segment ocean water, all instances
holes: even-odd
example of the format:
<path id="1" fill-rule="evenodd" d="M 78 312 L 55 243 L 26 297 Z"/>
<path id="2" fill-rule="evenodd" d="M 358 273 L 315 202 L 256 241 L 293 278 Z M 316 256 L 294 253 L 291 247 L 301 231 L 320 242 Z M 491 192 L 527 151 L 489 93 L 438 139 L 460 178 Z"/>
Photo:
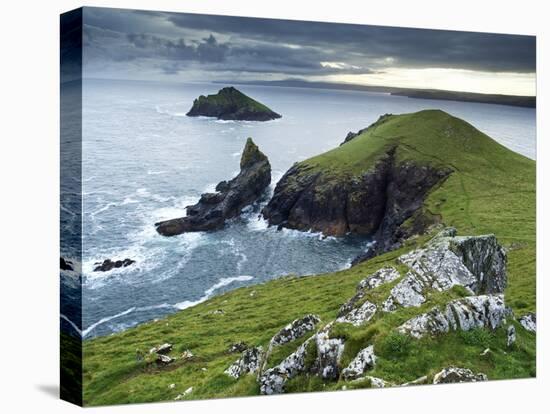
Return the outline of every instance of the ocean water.
<path id="1" fill-rule="evenodd" d="M 324 238 L 318 234 L 276 229 L 268 226 L 257 214 L 270 194 L 219 231 L 211 233 L 191 233 L 169 238 L 157 235 L 154 222 L 185 215 L 185 206 L 195 203 L 203 192 L 211 191 L 219 181 L 231 178 L 238 173 L 240 156 L 247 137 L 252 137 L 270 160 L 272 167 L 272 191 L 277 181 L 293 163 L 337 146 L 349 132 L 366 127 L 384 113 L 405 113 L 430 108 L 439 108 L 466 120 L 509 148 L 534 159 L 536 145 L 535 110 L 494 105 L 412 99 L 377 93 L 257 86 L 246 85 L 238 88 L 284 115 L 282 119 L 263 123 L 226 121 L 185 116 L 195 98 L 201 94 L 214 93 L 224 85 L 202 83 L 187 84 L 102 80 L 86 80 L 83 85 L 82 170 L 83 203 L 82 332 L 85 338 L 113 333 L 185 308 L 227 290 L 259 283 L 287 274 L 305 275 L 345 269 L 354 257 L 368 246 L 368 239 L 354 237 Z M 94 264 L 108 258 L 137 260 L 133 266 L 108 272 L 93 272 Z"/>

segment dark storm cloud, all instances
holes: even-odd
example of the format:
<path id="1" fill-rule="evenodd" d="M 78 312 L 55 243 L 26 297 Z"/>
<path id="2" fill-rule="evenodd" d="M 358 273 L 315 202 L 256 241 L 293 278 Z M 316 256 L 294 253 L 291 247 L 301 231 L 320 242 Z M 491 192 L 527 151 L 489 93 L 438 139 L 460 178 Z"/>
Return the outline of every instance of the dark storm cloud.
<path id="1" fill-rule="evenodd" d="M 444 31 L 262 19 L 110 9 L 86 8 L 84 16 L 87 51 L 86 61 L 98 64 L 101 60 L 121 62 L 135 62 L 135 68 L 156 68 L 164 74 L 176 74 L 192 65 L 202 65 L 202 70 L 214 72 L 229 71 L 309 76 L 332 74 L 365 74 L 383 71 L 388 67 L 419 68 L 452 68 L 496 72 L 510 72 L 531 73 L 535 72 L 535 37 L 526 36 Z"/>

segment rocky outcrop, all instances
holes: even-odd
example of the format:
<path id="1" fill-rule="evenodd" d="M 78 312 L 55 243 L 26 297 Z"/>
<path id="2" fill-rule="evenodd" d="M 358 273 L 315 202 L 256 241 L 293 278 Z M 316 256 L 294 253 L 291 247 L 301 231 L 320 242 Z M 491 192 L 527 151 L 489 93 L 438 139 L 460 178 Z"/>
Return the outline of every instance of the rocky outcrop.
<path id="1" fill-rule="evenodd" d="M 427 335 L 434 335 L 446 333 L 452 330 L 458 330 L 467 331 L 476 328 L 484 328 L 495 329 L 502 325 L 510 312 L 505 305 L 503 295 L 481 295 L 479 296 L 471 296 L 451 301 L 446 306 L 442 311 L 439 307 L 435 307 L 428 312 L 415 317 L 407 321 L 398 328 L 398 332 L 417 338 L 421 338 Z"/>
<path id="2" fill-rule="evenodd" d="M 252 374 L 258 372 L 261 362 L 263 355 L 263 351 L 262 347 L 253 347 L 243 351 L 241 357 L 237 360 L 228 368 L 223 372 L 226 374 L 235 379 L 239 378 L 243 375 L 250 373 Z"/>
<path id="3" fill-rule="evenodd" d="M 534 313 L 529 313 L 525 315 L 524 315 L 518 319 L 518 321 L 527 331 L 532 332 L 536 332 L 536 314 Z"/>
<path id="4" fill-rule="evenodd" d="M 135 260 L 127 258 L 123 260 L 118 260 L 114 261 L 110 259 L 107 259 L 102 262 L 97 262 L 93 265 L 95 265 L 94 272 L 102 271 L 103 272 L 109 271 L 118 268 L 127 267 L 135 263 Z"/>
<path id="5" fill-rule="evenodd" d="M 315 338 L 313 337 L 307 340 L 293 353 L 286 358 L 278 365 L 263 372 L 258 381 L 260 385 L 260 393 L 266 395 L 279 394 L 284 392 L 284 386 L 288 380 L 302 373 L 306 370 L 306 357 L 309 344 Z"/>
<path id="6" fill-rule="evenodd" d="M 376 313 L 377 307 L 376 305 L 367 300 L 361 306 L 352 309 L 348 312 L 337 318 L 335 322 L 344 323 L 349 323 L 355 326 L 360 326 L 368 322 L 374 315 Z"/>
<path id="7" fill-rule="evenodd" d="M 216 186 L 216 193 L 204 193 L 197 204 L 187 207 L 187 216 L 160 222 L 155 224 L 157 232 L 165 236 L 172 236 L 187 232 L 218 230 L 223 227 L 226 221 L 239 215 L 244 207 L 251 204 L 260 198 L 271 181 L 271 167 L 267 158 L 258 148 L 250 138 L 248 138 L 241 158 L 239 175 L 227 182 L 223 181 Z"/>
<path id="8" fill-rule="evenodd" d="M 314 369 L 321 378 L 327 380 L 334 380 L 338 378 L 340 373 L 340 361 L 344 348 L 344 340 L 340 338 L 330 338 L 330 331 L 331 323 L 314 336 L 317 348 L 317 357 Z"/>
<path id="9" fill-rule="evenodd" d="M 461 237 L 456 235 L 455 229 L 447 228 L 437 235 L 421 249 L 416 249 L 397 258 L 399 262 L 409 267 L 410 271 L 391 291 L 390 295 L 383 305 L 383 311 L 390 312 L 396 310 L 399 306 L 404 307 L 419 306 L 426 301 L 425 294 L 431 290 L 445 291 L 456 285 L 464 286 L 473 294 L 482 294 L 503 293 L 506 286 L 506 255 L 503 248 L 499 245 L 494 235 L 489 235 Z"/>
<path id="10" fill-rule="evenodd" d="M 200 116 L 214 117 L 223 120 L 266 121 L 281 118 L 281 116 L 267 107 L 244 94 L 233 87 L 225 87 L 216 94 L 206 96 L 202 95 L 198 98 L 194 100 L 193 105 L 187 115 L 191 117 Z"/>
<path id="11" fill-rule="evenodd" d="M 270 347 L 279 346 L 297 339 L 303 336 L 307 333 L 315 329 L 315 326 L 320 322 L 320 318 L 317 315 L 309 314 L 301 318 L 294 320 L 283 328 L 273 336 L 270 342 Z"/>
<path id="12" fill-rule="evenodd" d="M 376 243 L 369 254 L 378 253 L 392 249 L 400 243 L 398 228 L 417 210 L 422 206 L 425 197 L 432 188 L 440 183 L 450 174 L 451 170 L 416 164 L 412 162 L 395 162 L 395 148 L 390 148 L 369 170 L 353 176 L 341 175 L 303 163 L 296 164 L 290 168 L 278 183 L 272 198 L 262 212 L 270 224 L 305 231 L 310 230 L 337 236 L 349 233 L 373 236 Z M 355 261 L 360 262 L 368 257 L 364 256 Z"/>
<path id="13" fill-rule="evenodd" d="M 352 380 L 357 378 L 363 375 L 366 370 L 373 369 L 376 363 L 376 357 L 374 353 L 374 349 L 372 345 L 371 345 L 359 351 L 357 355 L 351 362 L 342 372 L 342 377 L 347 380 Z"/>
<path id="14" fill-rule="evenodd" d="M 482 373 L 474 374 L 470 369 L 455 367 L 448 367 L 434 375 L 433 384 L 454 383 L 474 382 L 487 381 L 488 379 L 486 375 Z"/>

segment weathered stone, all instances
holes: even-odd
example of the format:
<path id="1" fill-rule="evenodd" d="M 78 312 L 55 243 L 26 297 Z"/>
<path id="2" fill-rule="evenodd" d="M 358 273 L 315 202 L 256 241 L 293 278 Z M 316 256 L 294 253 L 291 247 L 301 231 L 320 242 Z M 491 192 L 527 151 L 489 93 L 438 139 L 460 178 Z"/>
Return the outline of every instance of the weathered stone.
<path id="1" fill-rule="evenodd" d="M 227 220 L 235 217 L 241 214 L 243 208 L 253 203 L 261 197 L 271 181 L 271 167 L 267 158 L 258 148 L 250 138 L 248 138 L 241 159 L 239 174 L 228 182 L 223 182 L 216 187 L 221 190 L 217 193 L 204 193 L 197 204 L 186 207 L 187 216 L 155 223 L 157 232 L 165 236 L 172 236 L 187 232 L 216 230 L 222 228 Z"/>
<path id="2" fill-rule="evenodd" d="M 374 315 L 377 309 L 376 305 L 366 300 L 360 307 L 353 309 L 346 314 L 337 318 L 335 322 L 346 323 L 350 323 L 355 326 L 359 326 L 369 321 Z"/>
<path id="3" fill-rule="evenodd" d="M 181 355 L 181 359 L 184 361 L 186 361 L 190 360 L 194 358 L 194 354 L 189 350 L 185 350 Z"/>
<path id="4" fill-rule="evenodd" d="M 374 353 L 373 346 L 371 345 L 359 351 L 357 355 L 351 362 L 342 372 L 342 377 L 347 380 L 355 379 L 363 375 L 366 370 L 374 368 L 376 361 L 376 357 Z"/>
<path id="5" fill-rule="evenodd" d="M 237 360 L 228 368 L 224 372 L 228 375 L 236 379 L 241 377 L 243 375 L 250 373 L 255 373 L 259 370 L 263 354 L 263 350 L 262 347 L 253 347 L 243 351 L 241 357 Z"/>
<path id="6" fill-rule="evenodd" d="M 165 343 L 161 345 L 156 347 L 151 348 L 149 351 L 150 354 L 156 353 L 159 354 L 167 354 L 172 351 L 173 345 L 169 343 Z"/>
<path id="7" fill-rule="evenodd" d="M 305 371 L 305 358 L 307 354 L 307 348 L 310 342 L 314 340 L 314 336 L 306 340 L 303 344 L 299 346 L 297 350 L 286 358 L 278 365 L 263 372 L 259 379 L 260 389 L 261 394 L 267 395 L 283 393 L 285 384 L 288 380 Z"/>
<path id="8" fill-rule="evenodd" d="M 469 369 L 462 368 L 456 367 L 448 367 L 434 375 L 433 384 L 452 383 L 474 382 L 485 381 L 488 379 L 486 375 L 482 373 L 475 374 Z"/>
<path id="9" fill-rule="evenodd" d="M 333 380 L 339 378 L 340 368 L 340 361 L 344 348 L 344 340 L 340 338 L 330 338 L 329 333 L 331 325 L 329 324 L 314 336 L 317 347 L 317 359 L 315 363 L 315 369 L 321 378 Z"/>
<path id="10" fill-rule="evenodd" d="M 536 314 L 534 313 L 529 313 L 525 315 L 524 315 L 518 319 L 518 322 L 528 331 L 532 332 L 536 332 Z"/>
<path id="11" fill-rule="evenodd" d="M 270 347 L 275 346 L 279 346 L 292 341 L 301 337 L 307 333 L 315 329 L 315 326 L 320 322 L 320 318 L 317 315 L 309 314 L 301 318 L 294 320 L 283 328 L 273 336 L 270 342 Z"/>
<path id="12" fill-rule="evenodd" d="M 502 295 L 479 295 L 450 301 L 443 312 L 437 306 L 427 313 L 415 317 L 402 324 L 398 329 L 398 331 L 416 338 L 420 338 L 428 334 L 435 335 L 448 332 L 451 330 L 461 330 L 466 331 L 475 328 L 486 328 L 495 329 L 501 325 L 504 321 L 508 312 Z"/>
<path id="13" fill-rule="evenodd" d="M 384 304 L 384 310 L 395 309 L 396 304 L 405 307 L 418 307 L 427 300 L 423 294 L 424 286 L 417 276 L 413 273 L 409 272 L 402 281 L 392 288 L 390 296 Z"/>
<path id="14" fill-rule="evenodd" d="M 175 359 L 163 354 L 157 354 L 156 361 L 158 363 L 165 365 L 172 363 Z"/>
<path id="15" fill-rule="evenodd" d="M 509 325 L 507 329 L 507 347 L 511 347 L 515 342 L 516 340 L 516 331 L 514 325 Z"/>

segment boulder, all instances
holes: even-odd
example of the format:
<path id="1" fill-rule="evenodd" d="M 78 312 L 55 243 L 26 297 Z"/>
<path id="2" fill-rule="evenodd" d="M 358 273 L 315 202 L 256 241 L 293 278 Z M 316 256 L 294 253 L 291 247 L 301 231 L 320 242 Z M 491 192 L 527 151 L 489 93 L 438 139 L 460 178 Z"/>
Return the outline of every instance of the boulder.
<path id="1" fill-rule="evenodd" d="M 222 120 L 266 121 L 281 118 L 281 116 L 267 107 L 244 94 L 233 87 L 225 87 L 216 94 L 206 96 L 202 95 L 198 98 L 194 100 L 192 108 L 186 115 L 191 117 L 200 116 L 215 117 Z"/>
<path id="2" fill-rule="evenodd" d="M 123 260 L 118 260 L 114 261 L 110 259 L 107 259 L 102 262 L 96 262 L 95 264 L 96 266 L 93 271 L 96 272 L 100 271 L 105 272 L 117 268 L 127 267 L 135 263 L 135 260 L 127 258 Z"/>
<path id="3" fill-rule="evenodd" d="M 271 167 L 268 159 L 258 148 L 250 138 L 248 138 L 240 162 L 240 173 L 230 181 L 221 183 L 216 186 L 217 193 L 204 193 L 197 204 L 186 207 L 187 216 L 155 223 L 156 229 L 159 234 L 166 236 L 172 236 L 187 232 L 210 231 L 222 228 L 227 220 L 236 217 L 241 214 L 242 209 L 258 200 L 264 193 L 271 181 Z"/>
<path id="4" fill-rule="evenodd" d="M 224 373 L 235 379 L 239 378 L 243 375 L 250 373 L 255 373 L 259 370 L 261 362 L 263 355 L 263 351 L 262 347 L 253 347 L 247 349 L 243 351 L 241 357 L 234 362 L 231 366 L 224 371 Z"/>
<path id="5" fill-rule="evenodd" d="M 357 378 L 364 374 L 365 371 L 374 368 L 376 361 L 376 357 L 374 353 L 373 346 L 371 345 L 359 351 L 357 355 L 351 362 L 342 372 L 342 377 L 346 380 L 352 380 Z"/>
<path id="6" fill-rule="evenodd" d="M 159 354 L 157 354 L 156 361 L 159 364 L 163 365 L 167 365 L 175 361 L 175 359 L 167 355 Z"/>
<path id="7" fill-rule="evenodd" d="M 149 351 L 150 354 L 155 354 L 153 353 L 160 354 L 167 354 L 172 351 L 173 347 L 173 345 L 169 343 L 165 343 L 161 345 L 156 347 L 151 348 Z"/>
<path id="8" fill-rule="evenodd" d="M 317 315 L 309 314 L 301 318 L 295 320 L 288 324 L 273 336 L 270 342 L 270 347 L 283 345 L 288 342 L 290 342 L 303 336 L 307 333 L 315 329 L 315 326 L 320 322 L 320 318 Z"/>
<path id="9" fill-rule="evenodd" d="M 435 374 L 433 381 L 433 384 L 453 383 L 476 382 L 483 381 L 487 381 L 488 379 L 486 375 L 482 373 L 474 374 L 470 369 L 455 367 L 448 367 Z"/>
<path id="10" fill-rule="evenodd" d="M 536 314 L 534 313 L 529 313 L 522 316 L 518 319 L 518 321 L 527 331 L 532 332 L 536 332 Z"/>
<path id="11" fill-rule="evenodd" d="M 503 324 L 509 312 L 505 305 L 503 295 L 482 295 L 478 296 L 472 296 L 450 301 L 442 312 L 437 306 L 428 312 L 415 317 L 407 321 L 398 328 L 399 332 L 410 335 L 415 338 L 420 338 L 426 335 L 435 335 L 445 333 L 451 330 L 461 330 L 466 331 L 476 328 L 486 328 L 495 329 Z"/>
<path id="12" fill-rule="evenodd" d="M 317 348 L 317 357 L 314 369 L 321 378 L 325 380 L 334 380 L 338 379 L 340 372 L 340 361 L 344 348 L 344 340 L 340 338 L 330 338 L 329 333 L 331 324 L 329 324 L 314 336 Z"/>

